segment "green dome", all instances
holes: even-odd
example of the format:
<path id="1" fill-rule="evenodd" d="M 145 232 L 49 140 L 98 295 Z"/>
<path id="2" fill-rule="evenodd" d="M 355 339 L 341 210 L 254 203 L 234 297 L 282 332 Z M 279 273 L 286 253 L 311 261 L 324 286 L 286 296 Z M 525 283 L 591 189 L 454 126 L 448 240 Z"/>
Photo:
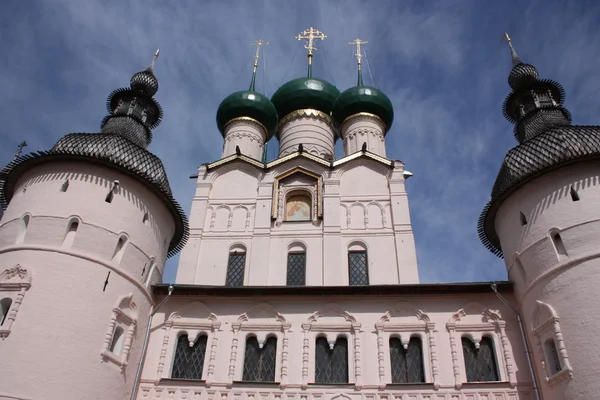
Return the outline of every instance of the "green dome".
<path id="1" fill-rule="evenodd" d="M 384 123 L 386 127 L 386 132 L 389 130 L 393 122 L 394 113 L 392 104 L 389 98 L 380 90 L 372 87 L 360 85 L 345 90 L 337 99 L 334 105 L 333 112 L 333 117 L 334 121 L 338 126 L 342 124 L 345 119 L 351 116 L 362 112 L 374 114 L 380 118 Z"/>
<path id="2" fill-rule="evenodd" d="M 283 117 L 294 111 L 302 109 L 315 109 L 330 115 L 334 103 L 340 92 L 335 86 L 323 80 L 311 77 L 305 77 L 292 80 L 283 85 L 276 91 L 272 97 L 272 101 L 279 115 Z"/>
<path id="3" fill-rule="evenodd" d="M 277 111 L 269 98 L 257 92 L 251 91 L 240 91 L 227 96 L 221 103 L 218 108 L 216 118 L 219 131 L 224 135 L 224 128 L 227 123 L 233 119 L 241 117 L 248 117 L 256 120 L 265 126 L 267 130 L 267 141 L 272 137 L 275 132 L 278 121 Z"/>

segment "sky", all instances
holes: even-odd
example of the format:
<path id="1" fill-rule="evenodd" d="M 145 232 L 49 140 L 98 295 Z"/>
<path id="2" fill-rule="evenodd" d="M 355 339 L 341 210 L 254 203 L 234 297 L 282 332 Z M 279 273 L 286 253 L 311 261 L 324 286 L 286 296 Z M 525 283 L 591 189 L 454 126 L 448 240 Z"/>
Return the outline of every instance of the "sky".
<path id="1" fill-rule="evenodd" d="M 47 150 L 66 133 L 97 132 L 105 111 L 106 96 L 115 88 L 126 87 L 132 74 L 148 66 L 157 47 L 161 53 L 154 70 L 161 86 L 155 97 L 163 107 L 164 118 L 149 149 L 163 160 L 176 199 L 188 213 L 196 183 L 189 178 L 201 164 L 219 159 L 223 142 L 215 123 L 216 110 L 222 99 L 232 92 L 246 89 L 251 77 L 253 49 L 248 44 L 260 38 L 271 43 L 264 48 L 256 89 L 270 97 L 283 83 L 306 74 L 306 52 L 295 36 L 312 25 L 329 36 L 317 45 L 313 75 L 335 84 L 342 91 L 356 84 L 356 62 L 349 42 L 358 37 L 366 42 L 365 84 L 376 86 L 389 95 L 395 110 L 395 121 L 386 138 L 388 158 L 401 160 L 414 175 L 407 184 L 421 282 L 449 282 L 506 280 L 504 261 L 490 254 L 479 241 L 476 226 L 505 153 L 517 144 L 512 133 L 513 126 L 502 117 L 501 106 L 510 89 L 506 80 L 512 65 L 507 45 L 500 40 L 507 30 L 521 59 L 538 67 L 541 77 L 559 81 L 566 90 L 566 107 L 572 112 L 574 124 L 599 124 L 597 111 L 600 88 L 600 1 L 446 0 L 438 1 L 329 0 L 178 1 L 138 0 L 3 0 L 0 15 L 0 165 L 10 162 L 20 141 L 28 141 L 27 151 Z M 178 258 L 167 260 L 164 281 L 174 282 Z M 269 142 L 269 160 L 276 157 L 277 141 Z"/>

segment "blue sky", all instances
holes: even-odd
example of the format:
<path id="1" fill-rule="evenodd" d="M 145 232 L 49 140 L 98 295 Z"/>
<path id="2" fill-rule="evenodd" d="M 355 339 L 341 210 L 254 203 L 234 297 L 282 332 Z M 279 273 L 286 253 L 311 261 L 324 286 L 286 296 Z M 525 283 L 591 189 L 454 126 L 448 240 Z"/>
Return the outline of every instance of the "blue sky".
<path id="1" fill-rule="evenodd" d="M 355 84 L 356 74 L 350 41 L 358 37 L 369 42 L 366 48 L 373 79 L 365 72 L 365 83 L 375 85 L 388 94 L 395 108 L 395 122 L 387 137 L 388 158 L 402 160 L 414 175 L 407 183 L 422 282 L 506 280 L 504 262 L 488 253 L 478 240 L 475 224 L 486 201 L 505 152 L 516 145 L 511 126 L 502 116 L 501 105 L 509 90 L 506 80 L 511 66 L 507 45 L 500 42 L 503 32 L 508 31 L 521 58 L 537 66 L 542 77 L 559 81 L 566 89 L 566 104 L 576 124 L 600 123 L 596 114 L 600 90 L 599 1 L 381 1 L 295 1 L 257 0 L 253 1 L 63 0 L 41 1 L 3 0 L 0 16 L 0 139 L 0 164 L 10 161 L 19 142 L 26 139 L 29 151 L 47 150 L 62 136 L 71 132 L 96 132 L 105 113 L 105 97 L 115 88 L 127 86 L 132 73 L 146 68 L 156 47 L 162 51 L 155 70 L 161 86 L 156 96 L 165 111 L 164 121 L 155 131 L 150 149 L 164 161 L 175 196 L 187 212 L 196 186 L 189 178 L 201 163 L 219 159 L 223 142 L 215 123 L 216 108 L 227 94 L 248 87 L 252 62 L 250 42 L 260 38 L 271 42 L 265 49 L 257 89 L 270 96 L 286 81 L 306 74 L 305 50 L 293 36 L 312 25 L 328 35 L 315 54 L 314 76 L 328 80 L 343 90 Z M 177 260 L 168 260 L 164 281 L 174 281 Z M 275 157 L 277 142 L 270 142 L 270 159 Z"/>

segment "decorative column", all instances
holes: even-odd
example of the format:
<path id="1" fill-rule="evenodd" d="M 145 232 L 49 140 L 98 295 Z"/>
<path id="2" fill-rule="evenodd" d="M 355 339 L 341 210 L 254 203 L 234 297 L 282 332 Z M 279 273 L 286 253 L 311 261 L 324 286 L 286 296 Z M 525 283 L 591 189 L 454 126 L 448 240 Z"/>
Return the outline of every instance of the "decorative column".
<path id="1" fill-rule="evenodd" d="M 292 324 L 285 324 L 282 326 L 283 338 L 281 368 L 281 383 L 280 387 L 283 389 L 287 386 L 288 380 L 288 367 L 289 345 L 289 330 Z"/>
<path id="2" fill-rule="evenodd" d="M 450 338 L 451 352 L 452 356 L 453 370 L 455 381 L 455 387 L 458 391 L 462 386 L 462 382 L 460 376 L 460 371 L 455 334 L 456 334 L 455 328 L 456 328 L 454 323 L 447 323 L 447 328 Z"/>
<path id="3" fill-rule="evenodd" d="M 267 136 L 267 129 L 258 121 L 248 117 L 240 117 L 232 120 L 225 125 L 224 130 L 224 137 L 223 158 L 235 154 L 237 146 L 242 154 L 257 160 L 261 160 L 265 141 Z"/>
<path id="4" fill-rule="evenodd" d="M 360 336 L 360 331 L 361 323 L 352 323 L 352 333 L 354 345 L 354 366 L 355 384 L 355 388 L 359 391 L 362 387 L 362 371 L 361 367 Z"/>
<path id="5" fill-rule="evenodd" d="M 429 346 L 430 357 L 432 373 L 432 380 L 435 390 L 439 389 L 440 385 L 438 380 L 439 370 L 438 366 L 437 357 L 435 338 L 435 323 L 426 323 L 426 329 Z"/>
<path id="6" fill-rule="evenodd" d="M 113 334 L 116 324 L 117 314 L 116 314 L 113 309 L 113 313 L 111 318 L 109 322 L 107 333 L 105 336 L 105 343 L 104 348 L 109 350 L 113 335 Z"/>
<path id="7" fill-rule="evenodd" d="M 164 325 L 165 335 L 164 333 L 163 339 L 157 372 L 157 379 L 163 378 L 162 374 L 163 372 L 165 359 L 166 357 L 170 335 L 171 330 L 173 325 L 173 320 L 167 320 Z"/>
<path id="8" fill-rule="evenodd" d="M 510 384 L 513 389 L 516 385 L 516 378 L 511 359 L 510 351 L 509 346 L 509 342 L 505 330 L 506 322 L 500 320 L 497 324 L 498 328 L 503 352 L 507 370 L 508 378 Z"/>
<path id="9" fill-rule="evenodd" d="M 384 390 L 386 386 L 385 377 L 385 363 L 384 352 L 383 331 L 384 327 L 383 324 L 375 324 L 377 335 L 378 362 L 379 387 L 380 390 Z"/>
<path id="10" fill-rule="evenodd" d="M 346 156 L 362 150 L 362 145 L 366 142 L 367 150 L 382 157 L 386 157 L 385 139 L 384 137 L 386 130 L 385 125 L 379 117 L 373 114 L 362 112 L 347 118 L 342 124 L 340 130 L 340 135 L 344 142 L 344 152 Z"/>
<path id="11" fill-rule="evenodd" d="M 124 342 L 123 348 L 121 353 L 122 367 L 123 368 L 127 366 L 128 355 L 132 344 L 133 337 L 137 324 L 137 320 L 132 320 L 128 328 Z"/>
<path id="12" fill-rule="evenodd" d="M 231 386 L 233 382 L 234 378 L 237 355 L 238 339 L 239 331 L 241 327 L 241 323 L 232 324 L 233 333 L 233 337 L 231 347 L 230 359 L 229 372 L 229 381 L 228 385 Z"/>
<path id="13" fill-rule="evenodd" d="M 218 338 L 218 334 L 220 326 L 220 322 L 214 322 L 212 328 L 212 338 L 210 351 L 209 356 L 209 361 L 206 382 L 206 388 L 211 386 L 214 375 L 216 359 L 218 344 L 219 340 Z"/>
<path id="14" fill-rule="evenodd" d="M 302 388 L 306 390 L 308 383 L 309 358 L 309 337 L 311 325 L 309 324 L 303 324 L 302 327 L 304 331 L 303 347 L 302 364 Z"/>

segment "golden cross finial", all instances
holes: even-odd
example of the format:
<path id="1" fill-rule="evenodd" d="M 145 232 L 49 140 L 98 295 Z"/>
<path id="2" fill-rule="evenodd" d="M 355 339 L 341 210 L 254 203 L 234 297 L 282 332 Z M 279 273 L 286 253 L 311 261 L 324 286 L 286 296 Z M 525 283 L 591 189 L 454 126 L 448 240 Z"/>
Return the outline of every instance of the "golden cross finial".
<path id="1" fill-rule="evenodd" d="M 320 31 L 312 27 L 307 30 L 305 30 L 297 36 L 295 38 L 299 40 L 308 39 L 304 46 L 308 51 L 308 55 L 310 59 L 312 56 L 312 52 L 317 49 L 315 45 L 315 40 L 319 39 L 322 40 L 328 37 Z"/>
<path id="2" fill-rule="evenodd" d="M 507 32 L 505 32 L 503 38 L 503 40 L 508 40 L 506 41 L 510 43 L 511 41 L 511 39 Z"/>
<path id="3" fill-rule="evenodd" d="M 260 39 L 250 44 L 252 46 L 256 46 L 256 51 L 254 59 L 254 72 L 258 71 L 257 70 L 258 65 L 258 61 L 260 57 L 260 50 L 262 45 L 266 45 L 270 43 L 268 42 L 261 39 Z"/>
<path id="4" fill-rule="evenodd" d="M 362 40 L 358 38 L 351 42 L 348 42 L 348 44 L 357 46 L 356 47 L 357 51 L 355 55 L 356 55 L 359 69 L 360 69 L 361 63 L 362 54 L 361 51 L 361 46 L 362 44 L 366 44 L 369 42 L 365 41 Z"/>
<path id="5" fill-rule="evenodd" d="M 155 62 L 159 55 L 159 50 L 158 48 L 154 54 L 150 67 L 151 70 L 153 70 Z"/>

